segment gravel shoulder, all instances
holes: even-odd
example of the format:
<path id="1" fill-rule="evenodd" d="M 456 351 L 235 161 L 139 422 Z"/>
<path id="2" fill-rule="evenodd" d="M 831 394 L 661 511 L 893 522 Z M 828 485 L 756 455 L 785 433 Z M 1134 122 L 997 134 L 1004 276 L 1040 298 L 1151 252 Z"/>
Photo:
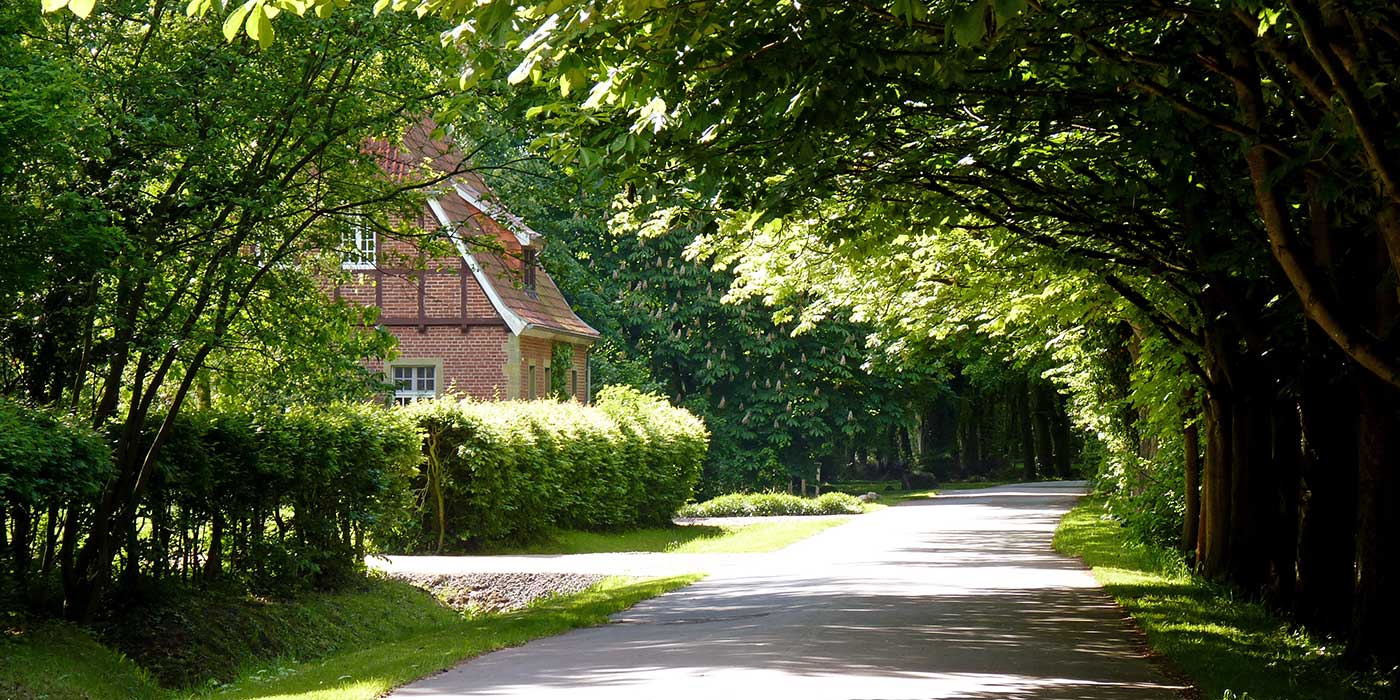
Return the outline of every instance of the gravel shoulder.
<path id="1" fill-rule="evenodd" d="M 390 578 L 400 580 L 427 591 L 455 609 L 475 613 L 498 613 L 522 609 L 537 601 L 556 596 L 579 593 L 607 577 L 598 574 L 556 573 L 489 573 L 443 574 L 398 572 L 385 574 Z"/>

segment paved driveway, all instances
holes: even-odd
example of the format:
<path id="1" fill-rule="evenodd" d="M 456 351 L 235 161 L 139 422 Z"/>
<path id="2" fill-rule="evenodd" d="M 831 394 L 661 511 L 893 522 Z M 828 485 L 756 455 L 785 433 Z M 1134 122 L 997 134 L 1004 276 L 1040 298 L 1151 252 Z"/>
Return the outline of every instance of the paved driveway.
<path id="1" fill-rule="evenodd" d="M 711 572 L 705 581 L 645 602 L 615 617 L 612 624 L 576 631 L 476 658 L 453 670 L 404 687 L 391 696 L 397 700 L 464 698 L 730 700 L 955 698 L 959 699 L 1132 700 L 1180 697 L 1180 687 L 1164 678 L 1140 653 L 1140 639 L 1079 563 L 1052 553 L 1049 542 L 1057 520 L 1084 488 L 1081 483 L 1023 485 L 951 494 L 866 515 L 773 554 L 689 556 L 683 564 Z M 649 561 L 664 562 L 675 555 L 577 555 L 565 557 L 510 557 L 473 559 L 534 560 L 537 571 L 613 561 L 633 564 L 632 572 L 647 573 Z"/>

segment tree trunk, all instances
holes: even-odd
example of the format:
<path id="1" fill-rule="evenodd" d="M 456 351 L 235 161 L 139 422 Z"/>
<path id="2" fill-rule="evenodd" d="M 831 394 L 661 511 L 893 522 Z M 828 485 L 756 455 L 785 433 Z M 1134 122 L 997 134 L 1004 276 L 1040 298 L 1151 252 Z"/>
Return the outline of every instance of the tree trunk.
<path id="1" fill-rule="evenodd" d="M 1276 610 L 1290 610 L 1296 586 L 1296 578 L 1301 456 L 1301 428 L 1297 401 L 1280 399 L 1275 402 L 1272 420 L 1272 480 L 1275 486 L 1271 495 L 1272 506 L 1270 516 L 1274 525 L 1265 530 L 1269 540 L 1268 585 L 1268 599 Z"/>
<path id="2" fill-rule="evenodd" d="M 1018 425 L 1023 474 L 1023 478 L 1027 481 L 1035 481 L 1037 477 L 1035 458 L 1036 452 L 1034 442 L 1030 399 L 1028 382 L 1019 382 L 1016 388 L 1016 420 Z"/>
<path id="3" fill-rule="evenodd" d="M 1053 458 L 1056 475 L 1063 480 L 1072 477 L 1072 467 L 1074 456 L 1074 449 L 1068 414 L 1064 399 L 1047 385 L 1047 402 L 1051 409 L 1051 437 L 1053 448 Z"/>
<path id="4" fill-rule="evenodd" d="M 1351 372 L 1339 362 L 1329 362 L 1310 352 L 1303 366 L 1303 379 L 1300 400 L 1302 433 L 1301 440 L 1299 526 L 1295 590 L 1293 609 L 1296 620 L 1320 632 L 1342 635 L 1349 629 L 1356 546 L 1355 538 L 1357 486 L 1357 392 Z M 1310 346 L 1318 348 L 1329 341 L 1313 338 L 1321 332 L 1310 329 Z"/>
<path id="5" fill-rule="evenodd" d="M 53 572 L 56 564 L 58 537 L 58 521 L 60 514 L 60 504 L 56 501 L 50 503 L 47 508 L 45 524 L 45 537 L 40 568 L 41 576 L 47 579 Z"/>
<path id="6" fill-rule="evenodd" d="M 140 552 L 139 533 L 137 520 L 133 518 L 127 523 L 125 548 L 126 554 L 126 560 L 122 572 L 121 588 L 129 593 L 134 592 L 138 587 L 140 563 L 141 559 Z"/>
<path id="7" fill-rule="evenodd" d="M 1032 382 L 1029 392 L 1031 417 L 1033 432 L 1036 471 L 1043 475 L 1050 475 L 1054 473 L 1054 453 L 1053 449 L 1051 423 L 1044 387 L 1041 382 Z"/>
<path id="8" fill-rule="evenodd" d="M 210 544 L 203 572 L 204 578 L 211 581 L 216 580 L 220 577 L 223 567 L 223 545 L 225 522 L 223 513 L 216 509 L 213 515 L 210 538 Z"/>
<path id="9" fill-rule="evenodd" d="M 1205 417 L 1207 432 L 1204 468 L 1201 481 L 1201 517 L 1196 556 L 1197 569 L 1205 576 L 1217 578 L 1226 572 L 1230 552 L 1229 547 L 1231 476 L 1230 457 L 1232 413 L 1229 400 L 1217 389 L 1208 393 Z"/>
<path id="10" fill-rule="evenodd" d="M 1366 373 L 1359 378 L 1358 465 L 1356 569 L 1351 632 L 1348 655 L 1355 660 L 1380 659 L 1383 668 L 1392 665 L 1400 654 L 1400 647 L 1394 631 L 1400 626 L 1400 571 L 1395 553 L 1395 543 L 1400 540 L 1400 482 L 1397 478 L 1395 460 L 1400 458 L 1396 432 L 1400 427 L 1395 390 L 1381 379 Z"/>
<path id="11" fill-rule="evenodd" d="M 1185 511 L 1182 530 L 1182 549 L 1194 551 L 1198 535 L 1201 506 L 1200 484 L 1201 474 L 1199 435 L 1199 422 L 1196 410 L 1196 399 L 1194 391 L 1188 391 L 1185 398 L 1188 409 L 1188 417 L 1183 432 L 1184 470 L 1184 489 Z"/>
<path id="12" fill-rule="evenodd" d="M 1271 438 L 1270 411 L 1272 402 L 1262 395 L 1257 381 L 1240 381 L 1235 383 L 1236 398 L 1232 405 L 1232 423 L 1230 457 L 1231 484 L 1230 499 L 1230 527 L 1227 535 L 1231 540 L 1228 568 L 1229 579 L 1253 595 L 1262 592 L 1268 577 L 1268 533 L 1274 524 L 1269 517 L 1267 495 L 1272 492 L 1270 456 Z M 1246 372 L 1245 368 L 1236 366 L 1237 376 Z"/>
<path id="13" fill-rule="evenodd" d="M 10 543 L 13 561 L 13 575 L 17 589 L 23 592 L 28 584 L 28 577 L 32 554 L 30 545 L 32 524 L 32 517 L 28 508 L 20 504 L 12 504 L 11 513 L 11 518 L 13 522 L 13 531 Z"/>

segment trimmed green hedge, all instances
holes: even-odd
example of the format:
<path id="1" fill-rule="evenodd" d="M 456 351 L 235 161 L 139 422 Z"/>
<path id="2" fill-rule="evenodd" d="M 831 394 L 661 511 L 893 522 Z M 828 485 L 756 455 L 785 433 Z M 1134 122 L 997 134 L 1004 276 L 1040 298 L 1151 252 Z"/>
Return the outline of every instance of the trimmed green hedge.
<path id="1" fill-rule="evenodd" d="M 677 514 L 681 517 L 736 517 L 798 515 L 833 515 L 860 514 L 864 512 L 863 506 L 859 499 L 848 494 L 832 492 L 813 499 L 804 498 L 789 494 L 773 493 L 746 494 L 740 493 L 722 495 L 699 504 L 690 504 L 681 508 Z"/>
<path id="2" fill-rule="evenodd" d="M 623 387 L 608 387 L 599 392 L 594 406 L 544 401 L 491 403 L 449 399 L 414 403 L 400 410 L 424 432 L 424 463 L 414 482 L 414 491 L 423 495 L 420 505 L 404 520 L 375 528 L 374 537 L 379 546 L 404 551 L 458 550 L 493 543 L 530 541 L 557 527 L 577 529 L 611 529 L 668 522 L 674 510 L 690 497 L 708 449 L 708 434 L 703 423 L 687 411 L 670 406 L 664 399 Z"/>
<path id="3" fill-rule="evenodd" d="M 0 547 L 0 574 L 8 575 L 18 587 L 27 589 L 37 564 L 35 560 L 47 530 L 54 528 L 48 521 L 50 509 L 90 499 L 97 494 L 112 471 L 111 454 L 101 436 L 71 416 L 54 410 L 35 407 L 0 396 L 0 534 L 5 546 Z"/>
<path id="4" fill-rule="evenodd" d="M 257 592 L 276 593 L 333 585 L 363 566 L 365 532 L 382 518 L 398 518 L 413 502 L 407 485 L 419 460 L 421 440 L 415 424 L 399 413 L 368 404 L 340 403 L 328 405 L 259 408 L 230 407 L 181 412 L 159 454 L 157 471 L 141 510 L 151 525 L 143 549 L 146 571 L 155 578 L 199 579 L 231 574 Z"/>

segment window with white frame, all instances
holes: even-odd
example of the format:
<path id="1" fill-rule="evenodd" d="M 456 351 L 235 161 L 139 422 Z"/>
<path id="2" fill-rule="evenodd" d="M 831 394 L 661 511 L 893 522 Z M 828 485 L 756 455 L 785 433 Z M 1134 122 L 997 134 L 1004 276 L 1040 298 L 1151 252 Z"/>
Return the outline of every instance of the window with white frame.
<path id="1" fill-rule="evenodd" d="M 437 394 L 437 365 L 396 365 L 391 368 L 394 387 L 394 403 L 401 405 L 407 404 L 414 401 L 434 398 Z"/>
<path id="2" fill-rule="evenodd" d="M 375 267 L 377 260 L 377 243 L 375 230 L 365 222 L 359 220 L 352 222 L 350 229 L 345 232 L 342 243 L 342 268 L 347 269 L 371 269 Z"/>

